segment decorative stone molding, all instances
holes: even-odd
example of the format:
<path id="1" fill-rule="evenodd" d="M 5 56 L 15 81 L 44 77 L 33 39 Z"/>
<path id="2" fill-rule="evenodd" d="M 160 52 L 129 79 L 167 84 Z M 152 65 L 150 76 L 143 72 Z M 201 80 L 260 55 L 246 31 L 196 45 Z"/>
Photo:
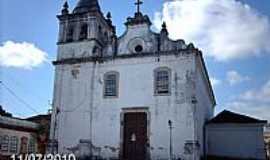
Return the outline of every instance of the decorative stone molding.
<path id="1" fill-rule="evenodd" d="M 129 17 L 127 18 L 127 22 L 124 24 L 127 26 L 142 24 L 146 23 L 146 24 L 150 25 L 152 24 L 148 16 L 146 15 L 144 15 L 140 12 L 136 12 L 134 18 Z"/>

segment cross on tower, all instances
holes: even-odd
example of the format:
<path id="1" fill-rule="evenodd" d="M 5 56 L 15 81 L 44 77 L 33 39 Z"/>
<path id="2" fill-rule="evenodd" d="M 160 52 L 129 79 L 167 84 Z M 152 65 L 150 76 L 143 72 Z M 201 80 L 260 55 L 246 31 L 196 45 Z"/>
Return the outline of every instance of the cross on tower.
<path id="1" fill-rule="evenodd" d="M 137 6 L 137 13 L 140 13 L 140 5 L 142 5 L 144 3 L 140 0 L 136 0 L 138 1 L 134 4 Z"/>

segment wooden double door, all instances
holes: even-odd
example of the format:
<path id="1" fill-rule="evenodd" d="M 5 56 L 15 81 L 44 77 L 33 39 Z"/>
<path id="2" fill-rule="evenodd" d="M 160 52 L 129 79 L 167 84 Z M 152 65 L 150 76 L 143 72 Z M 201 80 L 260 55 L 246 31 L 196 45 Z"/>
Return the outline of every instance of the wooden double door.
<path id="1" fill-rule="evenodd" d="M 122 160 L 146 160 L 147 154 L 147 114 L 143 112 L 138 112 L 140 113 L 125 113 L 124 116 L 124 134 L 123 141 L 124 139 L 123 146 L 123 155 Z"/>

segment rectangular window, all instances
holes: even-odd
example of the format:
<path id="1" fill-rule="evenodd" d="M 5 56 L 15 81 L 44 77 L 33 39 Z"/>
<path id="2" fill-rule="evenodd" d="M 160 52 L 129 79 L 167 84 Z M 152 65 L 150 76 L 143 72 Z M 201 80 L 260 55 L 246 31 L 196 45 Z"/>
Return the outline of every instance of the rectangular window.
<path id="1" fill-rule="evenodd" d="M 117 74 L 107 74 L 104 79 L 105 81 L 104 96 L 107 97 L 117 97 L 118 85 L 118 78 Z"/>
<path id="2" fill-rule="evenodd" d="M 35 153 L 36 146 L 36 142 L 35 139 L 31 138 L 33 139 L 30 139 L 28 147 L 28 152 L 31 153 Z"/>
<path id="3" fill-rule="evenodd" d="M 9 151 L 8 150 L 9 144 L 9 137 L 6 135 L 2 137 L 1 150 L 5 152 Z"/>
<path id="4" fill-rule="evenodd" d="M 165 69 L 160 69 L 155 72 L 155 94 L 160 95 L 164 95 L 164 94 L 166 95 L 170 93 L 170 71 Z"/>
<path id="5" fill-rule="evenodd" d="M 10 146 L 9 151 L 12 153 L 17 153 L 18 147 L 18 138 L 14 136 L 10 138 L 10 143 L 9 148 Z"/>
<path id="6" fill-rule="evenodd" d="M 165 93 L 169 93 L 169 79 L 168 72 L 166 71 L 159 71 L 157 77 L 157 92 L 160 94 Z"/>

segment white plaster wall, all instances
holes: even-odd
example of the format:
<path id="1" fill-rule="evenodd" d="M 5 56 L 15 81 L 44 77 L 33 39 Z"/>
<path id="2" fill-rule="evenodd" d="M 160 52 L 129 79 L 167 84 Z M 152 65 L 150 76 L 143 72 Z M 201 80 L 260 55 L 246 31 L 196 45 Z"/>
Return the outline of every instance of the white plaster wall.
<path id="1" fill-rule="evenodd" d="M 196 75 L 195 82 L 196 100 L 197 102 L 195 106 L 195 119 L 196 137 L 199 142 L 200 146 L 200 155 L 203 156 L 204 152 L 204 145 L 205 147 L 204 140 L 204 128 L 205 122 L 209 120 L 213 117 L 214 111 L 214 105 L 210 98 L 211 94 L 209 91 L 208 85 L 207 78 L 203 70 L 202 62 L 201 62 L 199 57 L 197 55 L 196 60 Z"/>
<path id="2" fill-rule="evenodd" d="M 266 158 L 264 147 L 263 134 L 263 126 L 259 124 L 255 125 L 249 124 L 220 124 L 214 125 L 216 124 L 212 124 L 207 126 L 207 143 L 208 141 L 207 151 L 208 155 L 224 156 L 231 157 L 245 158 L 264 159 Z"/>
<path id="3" fill-rule="evenodd" d="M 166 36 L 163 40 L 163 38 L 161 38 L 161 45 L 160 47 L 161 51 L 168 51 L 173 50 L 186 49 L 187 46 L 186 45 L 184 41 L 182 40 L 172 41 L 174 40 L 168 39 L 170 38 Z"/>
<path id="4" fill-rule="evenodd" d="M 100 154 L 105 157 L 117 157 L 121 148 L 120 143 L 120 116 L 122 108 L 139 107 L 149 107 L 150 116 L 150 154 L 153 159 L 169 158 L 169 138 L 168 119 L 172 120 L 173 124 L 173 152 L 176 157 L 184 157 L 184 145 L 187 140 L 194 140 L 193 119 L 193 111 L 191 103 L 191 94 L 187 77 L 194 72 L 195 68 L 194 63 L 194 54 L 184 55 L 179 56 L 162 56 L 158 63 L 157 58 L 153 57 L 122 59 L 118 59 L 100 64 L 86 63 L 79 65 L 64 65 L 56 67 L 54 102 L 54 108 L 58 107 L 60 111 L 57 117 L 57 125 L 55 135 L 58 140 L 60 152 L 66 152 L 68 148 L 74 147 L 78 144 L 80 139 L 85 139 L 92 140 L 93 145 L 97 148 L 101 150 Z M 153 79 L 154 69 L 165 66 L 171 68 L 172 72 L 172 91 L 170 96 L 154 96 Z M 103 99 L 103 74 L 109 71 L 118 71 L 120 75 L 119 98 Z M 71 72 L 73 69 L 80 70 L 77 79 L 72 76 Z M 53 138 L 53 131 L 51 131 L 51 137 Z"/>
<path id="5" fill-rule="evenodd" d="M 58 53 L 60 53 L 62 54 L 58 54 L 58 55 L 57 59 L 60 60 L 60 59 L 75 58 L 87 57 L 92 56 L 93 49 L 95 45 L 95 42 L 93 41 L 82 41 L 80 42 L 75 42 L 67 44 L 58 45 Z"/>
<path id="6" fill-rule="evenodd" d="M 267 155 L 269 159 L 270 157 L 270 126 L 269 125 L 265 127 L 264 132 L 264 140 L 266 144 Z"/>

